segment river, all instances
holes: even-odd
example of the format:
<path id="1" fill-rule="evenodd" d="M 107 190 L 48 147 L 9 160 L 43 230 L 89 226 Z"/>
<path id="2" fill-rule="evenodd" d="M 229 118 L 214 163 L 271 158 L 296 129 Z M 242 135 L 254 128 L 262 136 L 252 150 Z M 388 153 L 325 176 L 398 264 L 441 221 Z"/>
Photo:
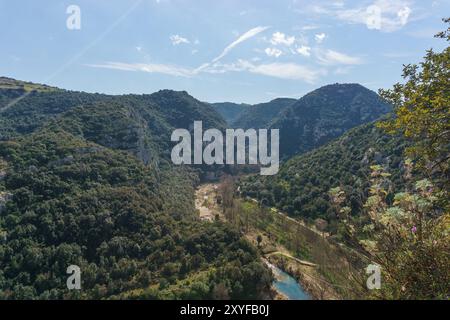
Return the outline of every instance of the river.
<path id="1" fill-rule="evenodd" d="M 311 298 L 304 290 L 298 282 L 291 276 L 277 267 L 267 262 L 266 262 L 273 272 L 275 279 L 273 284 L 276 290 L 288 298 L 288 300 L 310 300 Z"/>

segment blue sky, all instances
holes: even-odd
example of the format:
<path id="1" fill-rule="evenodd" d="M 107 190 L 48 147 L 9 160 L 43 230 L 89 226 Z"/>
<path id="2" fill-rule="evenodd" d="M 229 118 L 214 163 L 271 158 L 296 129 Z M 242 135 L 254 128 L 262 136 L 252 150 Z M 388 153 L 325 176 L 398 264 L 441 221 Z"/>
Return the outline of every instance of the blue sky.
<path id="1" fill-rule="evenodd" d="M 268 101 L 276 97 L 298 97 L 325 84 L 356 82 L 374 90 L 388 87 L 399 81 L 403 63 L 418 62 L 428 48 L 440 50 L 447 44 L 431 36 L 446 27 L 440 20 L 450 14 L 450 0 L 423 1 L 403 0 L 336 1 L 198 0 L 73 0 L 69 1 L 47 0 L 0 0 L 0 34 L 2 45 L 0 52 L 0 75 L 58 86 L 67 89 L 116 94 L 129 93 L 151 93 L 160 89 L 185 90 L 197 98 L 209 102 L 227 101 L 253 103 Z M 71 5 L 79 6 L 81 14 L 81 29 L 71 30 L 67 26 L 67 19 L 73 17 L 66 10 Z"/>

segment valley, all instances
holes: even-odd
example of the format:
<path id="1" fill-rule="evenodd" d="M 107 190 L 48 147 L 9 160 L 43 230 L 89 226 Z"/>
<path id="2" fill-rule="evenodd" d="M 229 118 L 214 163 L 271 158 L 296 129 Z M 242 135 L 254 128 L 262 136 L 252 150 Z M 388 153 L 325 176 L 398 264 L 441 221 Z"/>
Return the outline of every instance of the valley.
<path id="1" fill-rule="evenodd" d="M 294 251 L 291 246 L 289 249 L 284 245 L 285 237 L 297 237 L 294 233 L 285 232 L 291 229 L 298 233 L 300 227 L 303 233 L 315 233 L 319 238 L 323 236 L 314 227 L 308 227 L 303 223 L 293 219 L 273 209 L 258 207 L 253 199 L 233 199 L 232 207 L 224 207 L 222 200 L 223 196 L 220 191 L 224 188 L 223 183 L 209 183 L 200 185 L 196 192 L 196 206 L 201 220 L 212 222 L 217 221 L 234 225 L 252 243 L 257 247 L 262 256 L 262 260 L 274 270 L 275 278 L 279 277 L 288 283 L 288 285 L 283 284 L 279 286 L 288 292 L 299 283 L 308 293 L 294 295 L 294 297 L 305 299 L 309 296 L 318 299 L 336 299 L 340 297 L 334 288 L 333 284 L 327 281 L 325 277 L 320 274 L 322 268 L 316 263 L 298 258 L 296 253 L 309 247 L 317 245 L 314 237 L 298 246 L 304 246 Z M 264 226 L 256 221 L 259 217 L 258 210 L 265 210 L 271 222 Z M 285 292 L 281 291 L 278 286 L 278 280 L 275 280 L 274 286 L 280 297 L 286 296 Z M 284 235 L 283 239 L 277 236 L 281 231 Z M 321 260 L 322 265 L 329 262 L 326 260 Z M 234 210 L 231 216 L 229 210 Z M 330 249 L 332 244 L 326 244 Z M 299 289 L 293 289 L 296 293 Z M 243 206 L 248 207 L 243 210 Z"/>
<path id="2" fill-rule="evenodd" d="M 258 105 L 212 104 L 199 101 L 184 91 L 162 90 L 152 94 L 118 96 L 69 91 L 0 77 L 0 108 L 0 114 L 0 299 L 369 299 L 403 295 L 396 277 L 386 278 L 390 283 L 381 293 L 367 290 L 365 268 L 371 264 L 413 260 L 404 266 L 414 268 L 416 258 L 408 252 L 419 252 L 418 259 L 429 259 L 437 272 L 421 282 L 435 283 L 434 279 L 448 276 L 442 266 L 446 265 L 446 233 L 445 196 L 431 194 L 431 185 L 420 172 L 414 172 L 417 182 L 411 182 L 412 162 L 404 156 L 412 142 L 400 135 L 388 135 L 379 125 L 391 108 L 373 92 L 357 84 L 334 84 L 317 89 L 300 99 L 277 99 Z M 255 125 L 266 130 L 279 126 L 281 157 L 277 174 L 270 176 L 259 175 L 259 167 L 219 164 L 180 165 L 171 160 L 172 132 L 182 129 L 190 137 L 198 120 L 206 130 L 215 128 L 219 134 L 237 124 L 247 127 Z M 422 206 L 406 206 L 414 198 L 434 214 L 420 229 L 410 219 L 398 225 L 400 231 L 393 239 L 382 223 L 416 216 L 403 211 Z M 82 291 L 67 291 L 65 287 L 66 266 L 78 265 L 84 274 Z M 415 238 L 415 231 L 438 230 L 427 233 L 433 239 L 423 244 Z M 420 267 L 409 272 L 404 278 L 422 276 Z M 431 251 L 415 250 L 424 244 L 433 247 Z M 444 283 L 438 290 L 440 296 L 447 290 Z M 423 252 L 434 252 L 432 259 Z M 397 248 L 398 244 L 405 246 L 401 252 Z M 410 191 L 421 193 L 410 197 Z M 396 263 L 390 269 L 403 265 Z"/>

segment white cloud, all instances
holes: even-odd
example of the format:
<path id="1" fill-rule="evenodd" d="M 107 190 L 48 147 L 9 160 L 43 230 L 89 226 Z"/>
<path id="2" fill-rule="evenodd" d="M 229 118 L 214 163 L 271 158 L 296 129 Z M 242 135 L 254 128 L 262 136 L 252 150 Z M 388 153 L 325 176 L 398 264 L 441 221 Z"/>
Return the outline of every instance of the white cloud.
<path id="1" fill-rule="evenodd" d="M 249 30 L 240 36 L 234 41 L 225 48 L 220 55 L 215 58 L 210 62 L 204 63 L 196 69 L 194 70 L 195 74 L 200 72 L 204 69 L 210 67 L 211 63 L 215 63 L 222 59 L 224 57 L 235 47 L 239 44 L 250 39 L 254 37 L 258 34 L 268 29 L 270 27 L 264 26 L 259 26 Z"/>
<path id="2" fill-rule="evenodd" d="M 246 60 L 239 59 L 236 63 L 224 64 L 216 63 L 204 69 L 204 72 L 212 73 L 241 72 L 245 71 L 248 72 L 282 79 L 293 80 L 301 80 L 309 83 L 313 83 L 317 81 L 319 77 L 326 74 L 326 70 L 322 69 L 314 69 L 301 65 L 293 63 L 281 63 L 255 64 Z"/>
<path id="3" fill-rule="evenodd" d="M 304 56 L 309 57 L 311 53 L 310 54 L 311 48 L 311 47 L 303 45 L 302 46 L 296 49 L 296 52 Z"/>
<path id="4" fill-rule="evenodd" d="M 411 13 L 411 9 L 408 7 L 406 6 L 397 12 L 397 16 L 398 16 L 400 20 L 400 24 L 403 26 L 407 24 L 409 17 Z"/>
<path id="5" fill-rule="evenodd" d="M 267 55 L 271 57 L 275 57 L 277 58 L 282 55 L 282 51 L 276 48 L 266 48 L 264 51 Z"/>
<path id="6" fill-rule="evenodd" d="M 138 46 L 136 46 L 135 49 L 139 52 L 143 51 L 142 50 L 142 47 Z"/>
<path id="7" fill-rule="evenodd" d="M 319 33 L 321 34 L 316 34 L 315 37 L 316 42 L 318 43 L 322 43 L 326 36 L 326 34 L 324 33 Z"/>
<path id="8" fill-rule="evenodd" d="M 327 50 L 323 51 L 321 50 L 317 52 L 317 58 L 319 62 L 320 63 L 326 65 L 340 65 L 338 64 L 347 65 L 355 65 L 362 64 L 363 62 L 361 58 L 357 57 L 349 56 L 349 55 L 332 50 Z"/>
<path id="9" fill-rule="evenodd" d="M 224 49 L 220 55 L 215 58 L 214 58 L 212 62 L 216 62 L 223 58 L 225 56 L 235 47 L 239 44 L 249 39 L 253 38 L 253 37 L 269 28 L 269 27 L 258 26 L 249 30 L 243 34 Z"/>
<path id="10" fill-rule="evenodd" d="M 88 64 L 89 67 L 110 69 L 124 71 L 140 72 L 153 73 L 157 73 L 180 77 L 191 77 L 196 75 L 201 72 L 216 74 L 223 74 L 229 72 L 248 72 L 282 79 L 295 80 L 301 80 L 310 83 L 316 82 L 321 76 L 326 75 L 326 70 L 322 69 L 313 68 L 293 63 L 281 63 L 257 64 L 241 59 L 234 63 L 225 64 L 218 62 L 211 64 L 206 64 L 201 67 L 196 69 L 164 64 L 148 64 L 132 63 L 108 62 L 101 64 Z"/>
<path id="11" fill-rule="evenodd" d="M 273 45 L 277 45 L 282 44 L 282 45 L 291 46 L 295 41 L 295 36 L 287 36 L 283 33 L 279 32 L 274 32 L 270 41 Z"/>
<path id="12" fill-rule="evenodd" d="M 170 39 L 173 45 L 185 44 L 189 44 L 190 42 L 189 40 L 177 34 L 178 35 L 172 35 L 171 34 Z"/>
<path id="13" fill-rule="evenodd" d="M 107 62 L 103 64 L 88 64 L 87 66 L 95 68 L 101 68 L 117 70 L 126 71 L 132 71 L 137 72 L 137 71 L 149 73 L 157 73 L 169 75 L 174 76 L 189 77 L 193 75 L 192 70 L 185 68 L 172 65 L 162 64 L 151 64 L 131 63 L 111 62 Z"/>

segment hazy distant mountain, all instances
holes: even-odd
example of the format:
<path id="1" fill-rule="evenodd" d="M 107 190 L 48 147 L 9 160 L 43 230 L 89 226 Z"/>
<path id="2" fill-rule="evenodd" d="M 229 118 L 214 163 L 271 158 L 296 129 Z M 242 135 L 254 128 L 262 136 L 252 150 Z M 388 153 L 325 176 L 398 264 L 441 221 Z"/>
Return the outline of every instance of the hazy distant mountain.
<path id="1" fill-rule="evenodd" d="M 243 129 L 252 128 L 258 129 L 261 128 L 268 128 L 273 120 L 275 119 L 282 110 L 291 105 L 297 101 L 296 99 L 284 98 L 278 98 L 266 103 L 262 103 L 246 107 L 239 115 L 231 124 L 234 128 L 245 128 Z"/>
<path id="2" fill-rule="evenodd" d="M 240 104 L 228 102 L 223 102 L 221 103 L 213 103 L 211 104 L 227 122 L 230 126 L 234 121 L 236 121 L 240 115 L 245 109 L 251 105 L 245 104 Z"/>

